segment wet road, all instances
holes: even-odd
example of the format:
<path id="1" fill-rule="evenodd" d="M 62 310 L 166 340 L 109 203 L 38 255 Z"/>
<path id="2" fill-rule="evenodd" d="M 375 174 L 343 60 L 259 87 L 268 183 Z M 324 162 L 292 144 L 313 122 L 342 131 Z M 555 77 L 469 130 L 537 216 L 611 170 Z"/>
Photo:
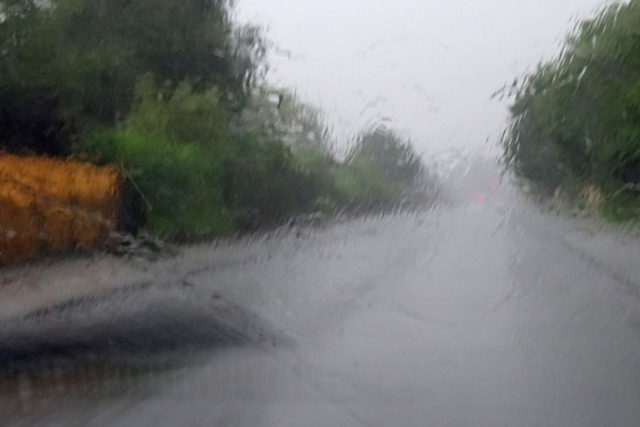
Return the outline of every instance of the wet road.
<path id="1" fill-rule="evenodd" d="M 225 260 L 188 274 L 180 283 L 149 284 L 56 307 L 25 319 L 1 324 L 1 408 L 7 425 L 221 426 L 635 426 L 640 420 L 640 244 L 618 233 L 584 221 L 557 217 L 504 195 L 439 207 L 423 212 L 351 221 L 317 230 L 300 229 L 234 245 Z"/>

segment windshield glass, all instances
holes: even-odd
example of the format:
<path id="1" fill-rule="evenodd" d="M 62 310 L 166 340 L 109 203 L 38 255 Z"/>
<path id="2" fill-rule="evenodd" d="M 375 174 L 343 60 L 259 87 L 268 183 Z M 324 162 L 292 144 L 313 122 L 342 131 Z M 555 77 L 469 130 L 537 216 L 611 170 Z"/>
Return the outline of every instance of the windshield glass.
<path id="1" fill-rule="evenodd" d="M 489 1 L 375 0 L 0 0 L 0 410 L 3 425 L 175 426 L 633 426 L 640 420 L 640 50 L 640 0 Z"/>

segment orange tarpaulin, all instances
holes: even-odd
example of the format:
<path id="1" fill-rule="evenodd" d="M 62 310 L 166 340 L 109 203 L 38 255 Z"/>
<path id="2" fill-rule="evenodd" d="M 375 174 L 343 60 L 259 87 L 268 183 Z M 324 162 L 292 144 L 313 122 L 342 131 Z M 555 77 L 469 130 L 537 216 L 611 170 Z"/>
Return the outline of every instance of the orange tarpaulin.
<path id="1" fill-rule="evenodd" d="M 90 247 L 101 244 L 116 226 L 120 197 L 121 179 L 116 168 L 111 166 L 103 167 L 70 159 L 64 160 L 41 157 L 24 157 L 0 153 L 0 263 L 23 260 L 47 253 L 64 251 L 80 246 Z"/>

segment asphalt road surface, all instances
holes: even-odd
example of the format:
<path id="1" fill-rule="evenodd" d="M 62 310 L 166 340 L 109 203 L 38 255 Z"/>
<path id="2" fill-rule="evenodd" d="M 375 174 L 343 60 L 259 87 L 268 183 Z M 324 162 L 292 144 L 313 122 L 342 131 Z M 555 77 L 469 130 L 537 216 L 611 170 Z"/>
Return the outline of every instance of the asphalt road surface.
<path id="1" fill-rule="evenodd" d="M 640 244 L 623 233 L 588 221 L 548 214 L 508 192 L 499 190 L 494 194 L 464 198 L 424 211 L 349 221 L 314 229 L 281 230 L 268 237 L 235 243 L 235 258 L 188 273 L 180 282 L 145 284 L 91 298 L 79 299 L 0 324 L 0 422 L 7 425 L 96 426 L 576 426 L 640 426 Z"/>

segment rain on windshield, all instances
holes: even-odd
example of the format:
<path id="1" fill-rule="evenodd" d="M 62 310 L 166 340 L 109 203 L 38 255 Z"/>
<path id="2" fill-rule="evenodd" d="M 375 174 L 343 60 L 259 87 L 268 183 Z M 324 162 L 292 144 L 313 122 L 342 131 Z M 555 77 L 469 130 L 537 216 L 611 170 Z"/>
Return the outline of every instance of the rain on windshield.
<path id="1" fill-rule="evenodd" d="M 0 0 L 0 424 L 11 426 L 637 426 L 640 415 L 640 1 L 574 0 L 555 1 L 309 0 Z"/>

